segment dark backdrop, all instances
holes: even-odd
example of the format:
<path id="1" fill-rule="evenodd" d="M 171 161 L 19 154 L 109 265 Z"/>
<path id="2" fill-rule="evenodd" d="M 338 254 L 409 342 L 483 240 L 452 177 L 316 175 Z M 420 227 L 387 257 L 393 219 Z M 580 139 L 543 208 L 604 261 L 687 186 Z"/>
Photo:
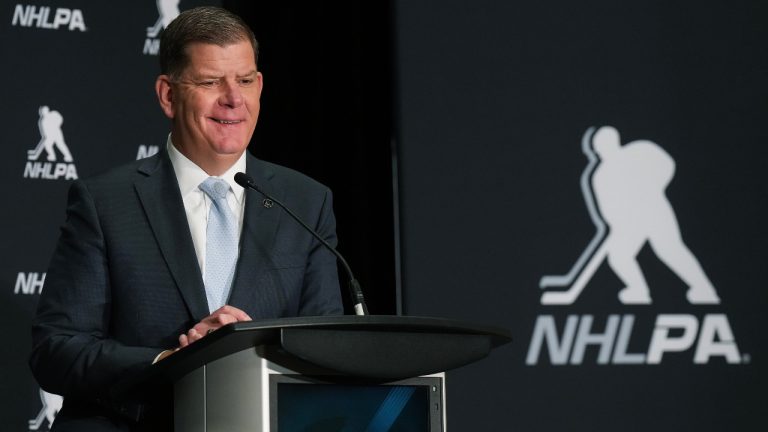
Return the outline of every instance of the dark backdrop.
<path id="1" fill-rule="evenodd" d="M 262 115 L 251 150 L 259 156 L 303 171 L 334 188 L 340 244 L 360 278 L 375 314 L 397 311 L 397 214 L 402 214 L 404 312 L 477 321 L 511 328 L 516 340 L 482 362 L 448 374 L 448 423 L 451 430 L 765 430 L 763 390 L 766 386 L 766 246 L 766 104 L 766 5 L 761 1 L 715 2 L 516 2 L 450 0 L 410 2 L 342 4 L 226 2 L 253 26 L 262 44 L 261 68 L 266 75 Z M 86 30 L 14 24 L 15 3 L 2 5 L 0 25 L 4 106 L 2 175 L 8 194 L 2 245 L 3 327 L 11 350 L 2 358 L 0 387 L 5 395 L 0 421 L 3 430 L 24 430 L 41 408 L 38 389 L 26 367 L 29 344 L 28 328 L 39 290 L 20 281 L 41 281 L 64 213 L 64 196 L 70 180 L 26 177 L 27 152 L 39 143 L 38 108 L 45 105 L 63 114 L 63 131 L 81 178 L 134 159 L 148 146 L 163 145 L 167 126 L 152 93 L 157 58 L 143 51 L 159 12 L 152 0 L 118 8 L 107 2 L 51 0 L 48 23 L 59 8 L 82 13 Z M 579 141 L 589 126 L 615 125 L 626 143 L 640 138 L 654 141 L 674 158 L 678 168 L 666 194 L 674 208 L 683 237 L 715 285 L 722 302 L 708 306 L 690 304 L 684 299 L 685 284 L 646 247 L 637 256 L 655 298 L 652 306 L 622 305 L 615 296 L 622 284 L 608 266 L 602 263 L 577 302 L 566 306 L 541 305 L 540 277 L 567 272 L 594 233 L 579 183 L 587 162 Z M 701 323 L 709 316 L 726 316 L 733 334 L 740 356 L 735 365 L 716 355 L 705 364 L 693 364 L 693 349 L 667 354 L 660 365 L 597 365 L 597 348 L 589 346 L 582 364 L 553 365 L 545 349 L 532 365 L 525 364 L 536 321 L 551 316 L 561 334 L 569 316 L 595 318 L 593 332 L 602 332 L 611 314 L 636 318 L 629 351 L 644 354 L 659 315 L 688 314 Z M 400 200 L 393 199 L 393 147 L 399 148 Z M 179 5 L 183 11 L 199 2 L 184 0 Z"/>
<path id="2" fill-rule="evenodd" d="M 436 315 L 484 322 L 510 328 L 515 340 L 475 365 L 448 374 L 448 428 L 461 431 L 600 431 L 763 430 L 767 424 L 763 414 L 768 367 L 766 271 L 768 139 L 768 59 L 765 55 L 768 9 L 763 1 L 620 2 L 599 0 L 522 2 L 448 0 L 444 1 L 396 1 L 398 103 L 405 313 L 413 315 Z M 540 277 L 567 273 L 595 233 L 579 183 L 588 161 L 581 147 L 582 136 L 590 126 L 616 126 L 624 142 L 653 140 L 675 160 L 676 173 L 665 193 L 677 216 L 682 237 L 717 289 L 721 302 L 716 305 L 692 305 L 685 299 L 686 285 L 646 244 L 637 257 L 653 296 L 653 305 L 623 305 L 616 296 L 623 284 L 603 261 L 574 304 L 558 306 L 541 304 Z M 531 366 L 526 363 L 536 321 L 551 316 L 561 341 L 567 319 L 594 318 L 591 334 L 604 334 L 609 314 L 635 318 L 628 352 L 646 354 L 659 315 L 691 316 L 701 326 L 708 315 L 725 316 L 734 335 L 722 334 L 719 341 L 739 347 L 734 364 L 717 355 L 704 364 L 693 363 L 695 345 L 681 352 L 665 353 L 661 364 L 597 364 L 598 347 L 588 345 L 583 362 L 554 365 L 545 347 Z"/>
<path id="3" fill-rule="evenodd" d="M 254 30 L 261 47 L 259 65 L 264 75 L 264 88 L 260 118 L 250 150 L 258 157 L 297 169 L 330 186 L 333 191 L 339 241 L 338 249 L 346 258 L 363 288 L 372 314 L 395 314 L 397 310 L 392 162 L 392 85 L 390 12 L 388 2 L 350 2 L 346 4 L 318 2 L 255 2 L 225 1 L 224 6 L 243 17 Z"/>

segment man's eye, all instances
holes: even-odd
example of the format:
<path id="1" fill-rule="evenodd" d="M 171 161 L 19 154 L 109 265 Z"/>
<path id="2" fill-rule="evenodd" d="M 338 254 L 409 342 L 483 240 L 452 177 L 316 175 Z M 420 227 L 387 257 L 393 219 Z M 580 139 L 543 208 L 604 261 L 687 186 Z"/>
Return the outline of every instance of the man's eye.
<path id="1" fill-rule="evenodd" d="M 243 86 L 250 86 L 252 83 L 253 85 L 254 79 L 242 79 L 240 80 L 240 84 Z"/>
<path id="2" fill-rule="evenodd" d="M 207 81 L 202 81 L 198 83 L 199 86 L 206 87 L 213 87 L 219 84 L 217 80 L 205 80 Z"/>

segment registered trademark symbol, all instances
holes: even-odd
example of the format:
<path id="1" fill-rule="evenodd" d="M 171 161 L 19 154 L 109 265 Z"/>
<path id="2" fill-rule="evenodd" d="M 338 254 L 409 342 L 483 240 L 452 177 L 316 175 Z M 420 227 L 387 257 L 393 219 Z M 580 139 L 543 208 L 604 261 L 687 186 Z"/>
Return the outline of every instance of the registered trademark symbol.
<path id="1" fill-rule="evenodd" d="M 742 355 L 742 359 L 741 359 L 743 364 L 748 364 L 751 362 L 751 358 L 750 354 L 747 353 Z"/>

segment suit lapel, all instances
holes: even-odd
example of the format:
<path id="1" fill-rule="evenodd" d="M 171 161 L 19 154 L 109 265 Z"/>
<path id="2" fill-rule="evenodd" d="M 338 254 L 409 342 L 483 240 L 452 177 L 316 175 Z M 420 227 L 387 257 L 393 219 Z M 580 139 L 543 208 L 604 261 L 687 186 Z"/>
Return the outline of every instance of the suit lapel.
<path id="1" fill-rule="evenodd" d="M 282 214 L 282 210 L 276 205 L 269 208 L 264 206 L 264 197 L 257 192 L 249 189 L 245 193 L 245 208 L 240 247 L 240 254 L 230 297 L 229 304 L 247 311 L 253 319 L 261 318 L 278 317 L 286 302 L 284 293 L 268 278 L 262 277 L 266 268 L 275 268 L 271 260 L 271 253 Z M 248 154 L 246 171 L 265 191 L 280 201 L 284 193 L 272 180 L 274 174 L 268 165 Z"/>
<path id="2" fill-rule="evenodd" d="M 139 172 L 145 175 L 135 182 L 135 188 L 167 265 L 195 322 L 199 321 L 209 314 L 205 291 L 190 232 L 182 199 L 174 171 L 166 150 L 162 150 L 158 157 L 149 159 L 138 167 Z"/>

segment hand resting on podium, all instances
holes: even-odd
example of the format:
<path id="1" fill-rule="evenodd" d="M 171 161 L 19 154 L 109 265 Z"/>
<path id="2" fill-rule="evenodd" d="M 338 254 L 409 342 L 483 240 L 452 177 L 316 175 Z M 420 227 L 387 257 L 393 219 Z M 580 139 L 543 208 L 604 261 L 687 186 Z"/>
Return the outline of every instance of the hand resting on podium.
<path id="1" fill-rule="evenodd" d="M 177 351 L 204 337 L 212 332 L 225 325 L 232 323 L 252 320 L 248 314 L 234 306 L 224 305 L 202 320 L 184 334 L 179 335 L 179 345 L 176 349 L 163 351 L 157 357 L 153 363 L 160 361 Z"/>

